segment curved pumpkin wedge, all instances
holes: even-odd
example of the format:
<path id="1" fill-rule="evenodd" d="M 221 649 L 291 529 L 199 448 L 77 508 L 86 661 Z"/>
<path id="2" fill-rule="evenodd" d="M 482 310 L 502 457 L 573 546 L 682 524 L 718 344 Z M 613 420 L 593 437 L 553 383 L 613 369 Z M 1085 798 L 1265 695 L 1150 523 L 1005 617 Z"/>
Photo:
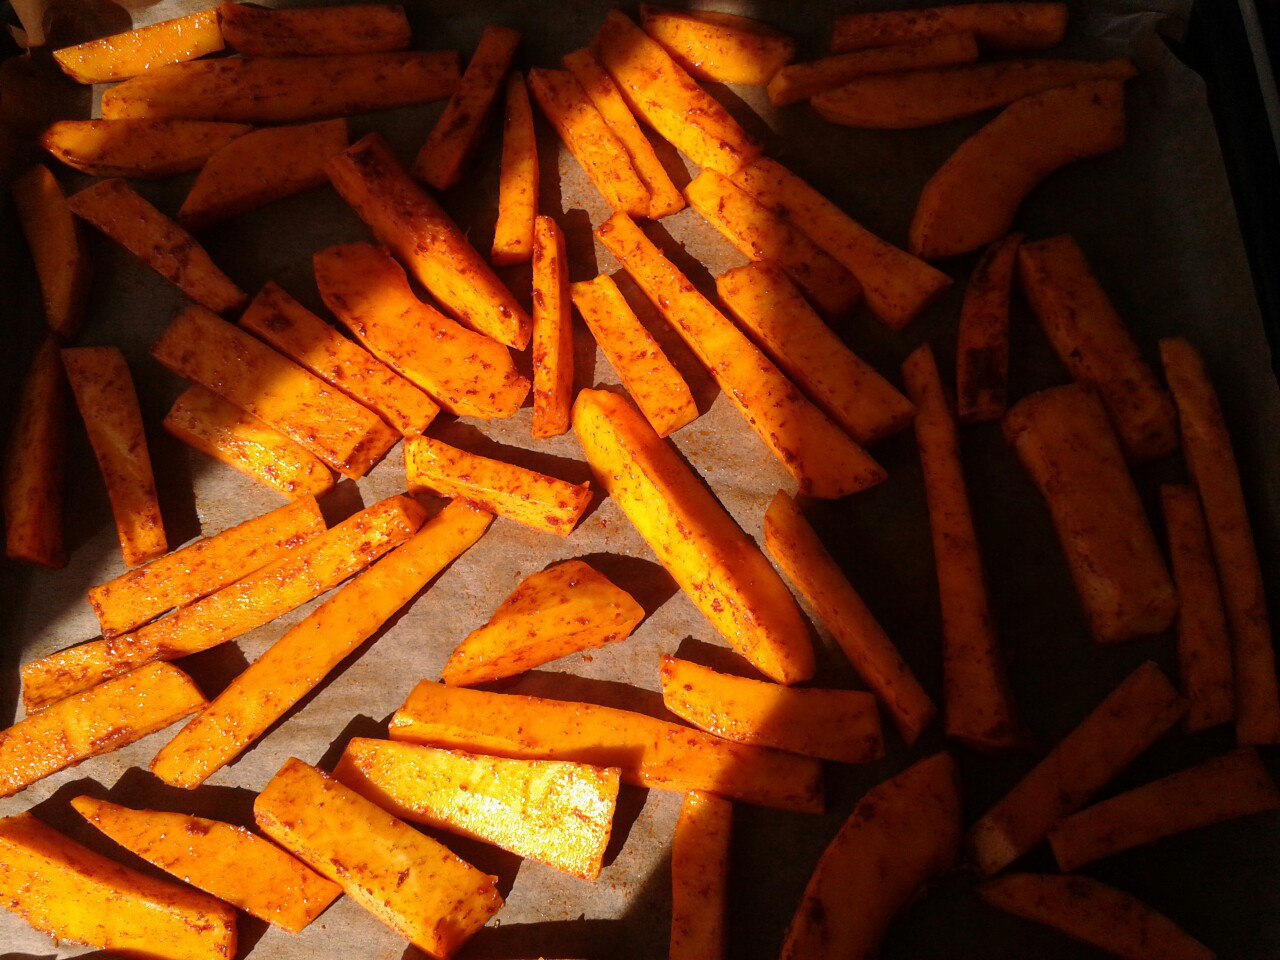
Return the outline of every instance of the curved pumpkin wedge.
<path id="1" fill-rule="evenodd" d="M 411 44 L 411 30 L 403 7 L 397 4 L 375 4 L 343 5 L 297 9 L 271 9 L 235 2 L 224 2 L 217 8 L 221 29 L 226 43 L 245 56 L 268 57 L 329 55 L 401 51 Z"/>
<path id="2" fill-rule="evenodd" d="M 97 177 L 162 178 L 198 169 L 216 152 L 252 129 L 249 125 L 204 121 L 135 119 L 115 120 L 57 121 L 41 135 L 41 144 L 51 155 L 73 169 Z"/>
<path id="3" fill-rule="evenodd" d="M 33 260 L 40 285 L 47 326 L 62 343 L 69 343 L 78 335 L 90 286 L 91 262 L 79 223 L 59 183 L 46 167 L 37 165 L 13 181 L 12 192 L 19 219 Z"/>
<path id="4" fill-rule="evenodd" d="M 107 83 L 122 80 L 152 71 L 161 66 L 191 60 L 220 51 L 225 47 L 216 9 L 207 9 L 189 15 L 54 51 L 53 57 L 64 72 L 82 84 Z"/>

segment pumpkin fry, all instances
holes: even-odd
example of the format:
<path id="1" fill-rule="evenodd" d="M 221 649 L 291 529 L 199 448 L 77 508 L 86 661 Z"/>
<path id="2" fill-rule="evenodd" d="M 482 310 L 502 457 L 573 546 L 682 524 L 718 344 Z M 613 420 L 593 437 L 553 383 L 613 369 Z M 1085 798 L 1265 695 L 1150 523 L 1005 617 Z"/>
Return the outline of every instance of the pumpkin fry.
<path id="1" fill-rule="evenodd" d="M 538 205 L 539 173 L 535 130 L 528 92 L 523 76 L 513 71 L 507 78 L 499 192 L 498 211 L 490 260 L 496 266 L 525 262 L 532 257 L 534 228 Z"/>
<path id="2" fill-rule="evenodd" d="M 9 559 L 56 569 L 66 566 L 66 556 L 63 538 L 63 503 L 66 453 L 66 378 L 57 342 L 52 335 L 47 335 L 32 361 L 23 380 L 11 437 L 5 457 L 3 480 L 3 507 L 6 536 L 6 555 Z"/>
<path id="3" fill-rule="evenodd" d="M 730 14 L 672 9 L 641 3 L 640 20 L 643 30 L 663 47 L 681 67 L 696 79 L 713 82 L 754 86 L 763 86 L 795 56 L 795 40 L 753 18 Z"/>
<path id="4" fill-rule="evenodd" d="M 563 233 L 552 218 L 540 216 L 536 220 L 533 259 L 533 321 L 532 344 L 534 377 L 532 435 L 536 440 L 558 436 L 568 431 L 573 393 L 573 340 L 571 306 L 568 284 L 568 267 Z"/>
<path id="5" fill-rule="evenodd" d="M 216 152 L 251 130 L 249 125 L 183 120 L 126 119 L 110 120 L 57 121 L 41 134 L 41 145 L 54 157 L 73 169 L 98 177 L 162 178 L 198 169 Z"/>
<path id="6" fill-rule="evenodd" d="M 12 194 L 17 212 L 35 267 L 48 327 L 61 342 L 70 343 L 79 332 L 88 295 L 91 273 L 91 262 L 78 222 L 59 183 L 45 166 L 37 165 L 13 180 Z"/>
<path id="7" fill-rule="evenodd" d="M 974 34 L 985 51 L 1035 50 L 1054 46 L 1064 38 L 1067 22 L 1067 5 L 1056 2 L 983 3 L 968 3 L 923 9 L 854 14 L 837 17 L 833 25 L 831 48 L 833 52 L 844 52 L 905 42 L 948 33 L 965 32 Z"/>
<path id="8" fill-rule="evenodd" d="M 54 51 L 52 56 L 64 73 L 83 84 L 109 83 L 152 72 L 162 66 L 196 59 L 224 49 L 224 40 L 220 29 L 217 9 L 206 9 L 189 15 Z"/>
<path id="9" fill-rule="evenodd" d="M 685 795 L 672 841 L 671 858 L 672 914 L 669 960 L 723 960 L 726 954 L 727 926 L 727 902 L 732 814 L 732 803 L 708 793 L 693 790 Z"/>
<path id="10" fill-rule="evenodd" d="M 411 30 L 403 7 L 395 4 L 368 4 L 289 9 L 268 9 L 227 0 L 218 7 L 219 20 L 225 42 L 243 55 L 268 57 L 371 53 L 403 50 L 411 44 Z"/>
<path id="11" fill-rule="evenodd" d="M 1012 280 L 1022 239 L 1022 234 L 1012 234 L 987 247 L 971 274 L 965 291 L 957 337 L 956 360 L 957 418 L 964 423 L 984 422 L 1001 419 L 1006 409 L 1009 353 L 1009 311 Z"/>

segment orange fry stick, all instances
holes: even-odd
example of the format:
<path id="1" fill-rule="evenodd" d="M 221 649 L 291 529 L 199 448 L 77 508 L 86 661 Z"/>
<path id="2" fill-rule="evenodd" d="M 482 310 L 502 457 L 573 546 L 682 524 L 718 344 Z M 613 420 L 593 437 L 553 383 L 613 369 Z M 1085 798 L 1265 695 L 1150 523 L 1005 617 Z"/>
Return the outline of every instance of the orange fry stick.
<path id="1" fill-rule="evenodd" d="M 1001 419 L 1006 409 L 1009 350 L 1009 312 L 1011 285 L 1022 235 L 1012 234 L 987 247 L 970 275 L 962 306 L 956 347 L 957 417 L 963 423 L 975 423 Z"/>
<path id="2" fill-rule="evenodd" d="M 403 7 L 395 4 L 365 4 L 293 9 L 266 9 L 236 2 L 223 2 L 219 8 L 219 19 L 225 41 L 244 56 L 302 56 L 400 51 L 410 46 L 411 30 Z"/>
<path id="3" fill-rule="evenodd" d="M 69 167 L 96 177 L 162 178 L 199 169 L 215 153 L 252 129 L 249 125 L 183 120 L 126 119 L 108 120 L 58 121 L 49 126 L 40 137 L 41 145 L 53 156 Z"/>
<path id="4" fill-rule="evenodd" d="M 837 17 L 833 27 L 831 48 L 834 53 L 905 42 L 947 33 L 968 32 L 976 36 L 985 51 L 1035 50 L 1054 46 L 1063 39 L 1067 23 L 1067 5 L 1059 2 L 1001 2 L 997 3 L 969 3 L 913 10 L 853 14 Z"/>
<path id="5" fill-rule="evenodd" d="M 645 3 L 639 8 L 642 29 L 663 47 L 681 67 L 696 79 L 712 82 L 756 86 L 765 86 L 778 70 L 795 57 L 795 40 L 758 20 L 733 14 L 672 9 Z"/>
<path id="6" fill-rule="evenodd" d="M 672 842 L 671 857 L 672 913 L 669 960 L 722 960 L 726 956 L 728 883 L 732 818 L 732 803 L 700 790 L 685 794 Z"/>
<path id="7" fill-rule="evenodd" d="M 568 267 L 563 234 L 552 217 L 539 216 L 536 221 L 532 273 L 533 326 L 532 341 L 534 378 L 532 435 L 536 439 L 558 436 L 568 431 L 573 393 L 573 340 L 571 305 L 568 284 Z"/>
<path id="8" fill-rule="evenodd" d="M 224 43 L 216 9 L 206 9 L 189 15 L 54 51 L 53 57 L 63 71 L 82 84 L 108 83 L 151 72 L 164 65 L 192 60 L 222 50 Z"/>
<path id="9" fill-rule="evenodd" d="M 17 212 L 35 267 L 40 286 L 46 321 L 50 330 L 64 343 L 70 343 L 79 331 L 89 290 L 92 264 L 79 225 L 58 182 L 46 167 L 37 165 L 13 180 L 12 192 Z"/>
<path id="10" fill-rule="evenodd" d="M 39 348 L 23 380 L 12 434 L 5 457 L 3 480 L 3 506 L 6 535 L 6 556 L 10 559 L 56 569 L 66 566 L 66 557 L 63 539 L 63 503 L 66 451 L 66 378 L 57 341 L 49 334 Z"/>
<path id="11" fill-rule="evenodd" d="M 539 176 L 535 129 L 528 91 L 522 75 L 513 71 L 507 78 L 497 221 L 494 230 L 494 238 L 490 260 L 496 266 L 525 262 L 532 257 L 534 226 L 538 206 Z"/>

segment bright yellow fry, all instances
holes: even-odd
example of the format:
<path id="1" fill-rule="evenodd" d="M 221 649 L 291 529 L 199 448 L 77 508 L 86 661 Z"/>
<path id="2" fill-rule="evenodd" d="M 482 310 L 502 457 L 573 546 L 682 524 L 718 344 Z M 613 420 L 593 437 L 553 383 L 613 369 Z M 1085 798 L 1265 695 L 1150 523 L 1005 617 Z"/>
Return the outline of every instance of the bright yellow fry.
<path id="1" fill-rule="evenodd" d="M 699 790 L 685 794 L 672 842 L 671 857 L 672 915 L 669 960 L 723 960 L 726 954 L 728 881 L 732 816 L 732 803 Z"/>
<path id="2" fill-rule="evenodd" d="M 568 265 L 563 234 L 553 218 L 540 216 L 536 220 L 532 272 L 533 327 L 532 340 L 534 382 L 532 436 L 539 439 L 562 435 L 569 430 L 573 388 L 573 342 L 571 306 L 568 283 Z"/>
<path id="3" fill-rule="evenodd" d="M 50 334 L 45 337 L 24 377 L 0 482 L 3 486 L 3 510 L 5 529 L 5 553 L 9 559 L 56 569 L 66 565 L 66 556 L 63 538 L 63 492 L 65 475 L 67 386 L 62 360 L 56 339 Z"/>
<path id="4" fill-rule="evenodd" d="M 12 193 L 16 209 L 38 277 L 47 326 L 64 343 L 72 342 L 79 330 L 88 294 L 91 274 L 91 262 L 79 225 L 58 182 L 46 167 L 37 165 L 13 180 Z"/>
<path id="5" fill-rule="evenodd" d="M 151 72 L 164 65 L 192 60 L 222 50 L 224 46 L 216 9 L 210 8 L 189 15 L 54 51 L 53 57 L 64 72 L 82 84 L 108 83 Z"/>
<path id="6" fill-rule="evenodd" d="M 694 78 L 705 81 L 754 86 L 765 86 L 779 69 L 795 57 L 795 43 L 793 39 L 757 20 L 739 15 L 670 9 L 650 4 L 641 4 L 641 24 L 645 32 L 655 40 Z"/>
<path id="7" fill-rule="evenodd" d="M 305 56 L 395 51 L 407 48 L 411 41 L 411 29 L 403 7 L 397 4 L 356 4 L 290 9 L 273 9 L 226 0 L 219 6 L 219 18 L 225 41 L 244 56 Z"/>
<path id="8" fill-rule="evenodd" d="M 506 88 L 502 154 L 499 187 L 498 212 L 490 261 L 496 266 L 525 262 L 532 257 L 534 226 L 538 205 L 539 175 L 535 129 L 528 92 L 523 76 L 513 71 L 508 77 Z"/>
<path id="9" fill-rule="evenodd" d="M 95 177 L 162 178 L 199 169 L 212 155 L 252 129 L 249 125 L 187 120 L 140 119 L 57 121 L 41 134 L 41 145 L 53 156 L 71 168 Z"/>

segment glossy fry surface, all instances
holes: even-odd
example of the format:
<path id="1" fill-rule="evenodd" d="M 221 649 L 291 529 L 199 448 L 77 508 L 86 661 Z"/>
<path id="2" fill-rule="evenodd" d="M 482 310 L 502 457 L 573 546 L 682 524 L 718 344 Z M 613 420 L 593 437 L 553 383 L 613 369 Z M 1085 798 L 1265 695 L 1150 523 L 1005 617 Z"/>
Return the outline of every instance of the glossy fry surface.
<path id="1" fill-rule="evenodd" d="M 46 167 L 38 164 L 13 180 L 11 190 L 19 220 L 36 269 L 48 328 L 64 343 L 71 342 L 79 331 L 88 294 L 92 268 L 78 219 L 73 213 L 59 183 Z"/>
<path id="2" fill-rule="evenodd" d="M 498 212 L 490 261 L 495 267 L 528 261 L 532 257 L 534 226 L 538 208 L 539 176 L 536 137 L 528 91 L 523 76 L 514 71 L 508 75 L 506 84 L 501 167 L 499 183 Z"/>
<path id="3" fill-rule="evenodd" d="M 54 51 L 53 58 L 65 73 L 82 84 L 108 83 L 151 72 L 164 65 L 187 61 L 220 51 L 224 48 L 224 40 L 220 29 L 217 9 L 205 9 L 189 15 Z"/>
<path id="4" fill-rule="evenodd" d="M 643 30 L 663 47 L 681 67 L 697 80 L 752 86 L 765 86 L 781 67 L 795 57 L 795 43 L 793 39 L 757 20 L 731 14 L 676 10 L 649 4 L 641 4 L 640 19 Z"/>
<path id="5" fill-rule="evenodd" d="M 539 216 L 536 223 L 532 267 L 533 332 L 532 337 L 533 373 L 533 414 L 532 435 L 536 440 L 558 436 L 569 430 L 574 381 L 572 311 L 568 281 L 568 264 L 563 233 L 551 217 Z"/>
<path id="6" fill-rule="evenodd" d="M 732 819 L 732 803 L 708 793 L 692 791 L 685 795 L 673 838 L 671 853 L 672 915 L 669 960 L 723 960 L 726 954 L 727 928 L 727 907 Z"/>
<path id="7" fill-rule="evenodd" d="M 213 154 L 252 129 L 249 125 L 185 120 L 157 120 L 142 118 L 119 120 L 67 120 L 54 122 L 40 137 L 41 144 L 51 155 L 73 169 L 97 177 L 162 178 L 199 169 Z"/>

